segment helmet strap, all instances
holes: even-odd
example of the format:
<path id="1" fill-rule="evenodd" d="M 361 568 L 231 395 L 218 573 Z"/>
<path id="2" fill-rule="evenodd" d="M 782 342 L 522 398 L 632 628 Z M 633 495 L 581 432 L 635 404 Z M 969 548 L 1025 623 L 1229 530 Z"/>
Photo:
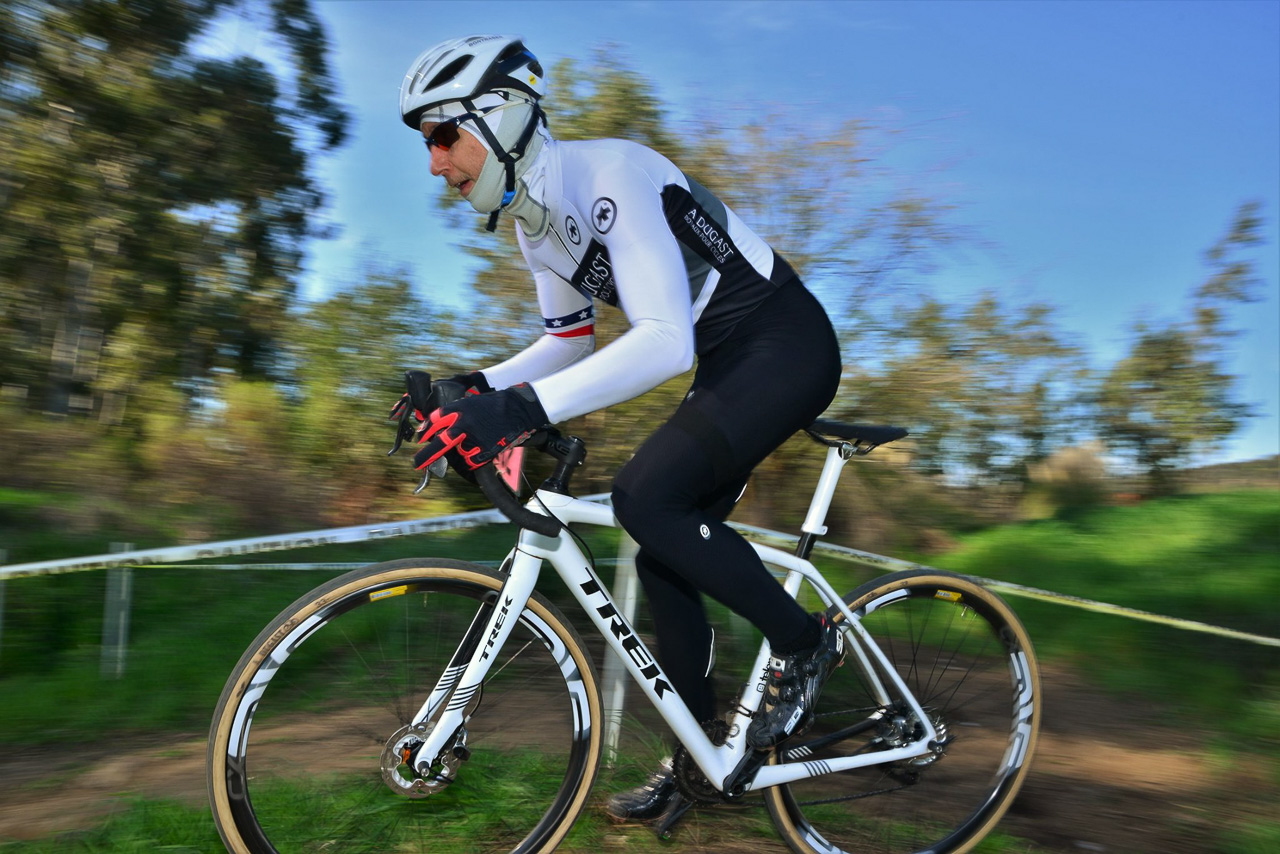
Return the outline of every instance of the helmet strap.
<path id="1" fill-rule="evenodd" d="M 460 103 L 470 112 L 478 114 L 472 123 L 480 130 L 493 153 L 505 167 L 505 192 L 500 205 L 491 212 L 485 230 L 491 232 L 495 231 L 500 211 L 508 205 L 515 198 L 516 186 L 515 165 L 523 156 L 539 122 L 546 122 L 546 117 L 537 101 L 530 102 L 533 108 L 531 116 L 517 141 L 510 152 L 503 147 L 471 99 L 463 99 Z"/>

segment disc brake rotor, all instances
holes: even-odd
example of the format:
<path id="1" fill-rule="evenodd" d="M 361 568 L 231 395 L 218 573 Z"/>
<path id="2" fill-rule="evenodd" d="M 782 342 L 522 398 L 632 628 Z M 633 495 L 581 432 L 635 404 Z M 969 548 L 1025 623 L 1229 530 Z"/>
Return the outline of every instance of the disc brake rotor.
<path id="1" fill-rule="evenodd" d="M 425 798 L 446 788 L 455 778 L 459 765 L 467 756 L 465 745 L 466 731 L 463 727 L 446 745 L 432 763 L 428 774 L 422 775 L 417 769 L 421 763 L 418 754 L 434 728 L 435 722 L 425 724 L 404 726 L 391 736 L 383 750 L 381 760 L 381 772 L 384 781 L 392 791 L 409 798 Z"/>

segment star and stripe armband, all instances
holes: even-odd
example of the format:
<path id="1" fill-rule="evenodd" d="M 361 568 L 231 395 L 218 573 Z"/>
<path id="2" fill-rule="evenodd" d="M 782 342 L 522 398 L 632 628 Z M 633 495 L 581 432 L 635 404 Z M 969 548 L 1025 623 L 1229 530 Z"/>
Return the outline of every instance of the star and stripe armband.
<path id="1" fill-rule="evenodd" d="M 592 307 L 587 307 L 559 317 L 544 317 L 544 325 L 547 333 L 559 338 L 571 339 L 594 334 L 594 313 Z"/>

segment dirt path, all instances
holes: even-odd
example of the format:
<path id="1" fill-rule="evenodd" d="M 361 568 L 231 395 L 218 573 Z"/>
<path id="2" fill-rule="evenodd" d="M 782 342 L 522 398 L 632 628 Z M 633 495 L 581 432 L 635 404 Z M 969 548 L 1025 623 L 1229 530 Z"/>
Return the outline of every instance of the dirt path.
<path id="1" fill-rule="evenodd" d="M 1248 820 L 1273 819 L 1280 797 L 1275 770 L 1261 760 L 1226 759 L 1206 742 L 1214 734 L 1205 728 L 1168 727 L 1169 713 L 1157 705 L 1125 702 L 1106 696 L 1065 673 L 1044 674 L 1044 692 L 1047 712 L 1033 768 L 1021 793 L 1001 827 L 1011 833 L 1031 839 L 1048 851 L 1204 854 L 1214 851 L 1223 829 Z"/>
<path id="2" fill-rule="evenodd" d="M 1136 705 L 1103 695 L 1064 673 L 1045 674 L 1045 717 L 1037 756 L 1027 784 L 1000 829 L 1035 842 L 1037 852 L 1208 854 L 1222 827 L 1273 815 L 1280 798 L 1276 771 L 1261 760 L 1225 760 L 1205 743 L 1205 733 L 1163 726 L 1161 709 L 1153 705 Z M 0 758 L 0 840 L 37 838 L 94 825 L 130 796 L 163 797 L 204 804 L 204 734 L 164 739 L 164 744 L 134 742 L 72 758 L 67 750 L 39 749 L 12 751 Z M 783 846 L 755 841 L 745 846 L 729 843 L 712 826 L 733 820 L 706 814 L 681 827 L 674 845 L 662 846 L 666 851 L 783 851 Z M 651 850 L 649 845 L 627 844 L 627 831 L 619 831 L 605 840 L 606 849 Z"/>

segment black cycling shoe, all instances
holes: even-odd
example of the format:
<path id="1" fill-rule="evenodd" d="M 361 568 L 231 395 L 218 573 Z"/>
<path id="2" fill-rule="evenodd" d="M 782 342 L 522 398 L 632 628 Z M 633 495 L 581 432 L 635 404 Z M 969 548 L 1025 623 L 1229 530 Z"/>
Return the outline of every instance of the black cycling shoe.
<path id="1" fill-rule="evenodd" d="M 814 705 L 830 673 L 844 661 L 844 633 L 824 615 L 817 614 L 823 638 L 815 647 L 796 653 L 770 658 L 764 703 L 748 727 L 747 743 L 756 750 L 770 750 L 791 736 L 807 729 L 812 723 Z"/>
<path id="2" fill-rule="evenodd" d="M 616 794 L 607 802 L 606 813 L 613 822 L 647 822 L 661 817 L 673 802 L 680 797 L 669 759 L 658 771 L 654 772 L 644 784 L 634 789 Z"/>

